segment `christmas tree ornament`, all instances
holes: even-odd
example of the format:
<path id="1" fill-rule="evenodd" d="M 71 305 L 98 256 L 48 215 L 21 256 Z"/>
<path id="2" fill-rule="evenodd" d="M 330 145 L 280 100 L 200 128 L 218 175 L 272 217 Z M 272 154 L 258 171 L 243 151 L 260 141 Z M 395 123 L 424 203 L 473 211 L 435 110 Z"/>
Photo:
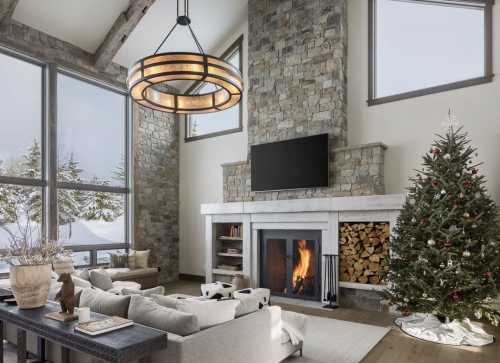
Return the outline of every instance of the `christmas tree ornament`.
<path id="1" fill-rule="evenodd" d="M 460 300 L 460 297 L 458 293 L 456 292 L 455 291 L 452 295 L 453 300 L 457 301 Z"/>
<path id="2" fill-rule="evenodd" d="M 423 298 L 427 298 L 429 296 L 425 293 L 423 293 L 422 296 Z"/>
<path id="3" fill-rule="evenodd" d="M 446 190 L 442 189 L 441 192 L 442 195 L 446 194 Z"/>
<path id="4" fill-rule="evenodd" d="M 460 199 L 464 199 L 465 197 L 464 193 L 460 193 L 459 196 Z"/>
<path id="5" fill-rule="evenodd" d="M 493 275 L 491 271 L 487 271 L 489 272 L 485 272 L 485 274 L 484 274 L 486 278 L 491 279 L 492 275 Z"/>
<path id="6" fill-rule="evenodd" d="M 458 179 L 461 175 L 460 173 L 456 173 L 455 175 Z"/>
<path id="7" fill-rule="evenodd" d="M 438 266 L 442 269 L 446 268 L 445 267 L 445 264 L 443 262 Z"/>
<path id="8" fill-rule="evenodd" d="M 433 180 L 431 184 L 433 185 L 431 186 L 438 187 L 439 186 L 439 182 L 437 180 Z"/>
<path id="9" fill-rule="evenodd" d="M 470 216 L 470 214 L 466 212 L 463 214 L 464 219 L 465 218 L 469 218 Z"/>
<path id="10" fill-rule="evenodd" d="M 471 227 L 472 229 L 476 229 L 477 228 L 477 224 L 472 224 Z"/>
<path id="11" fill-rule="evenodd" d="M 411 220 L 412 223 L 416 223 L 416 219 L 414 216 Z"/>
<path id="12" fill-rule="evenodd" d="M 453 246 L 453 242 L 450 240 L 446 240 L 444 244 L 444 246 L 448 248 Z"/>
<path id="13" fill-rule="evenodd" d="M 432 239 L 429 239 L 427 242 L 428 246 L 435 246 L 436 242 Z"/>
<path id="14" fill-rule="evenodd" d="M 449 268 L 452 267 L 453 267 L 453 262 L 450 258 L 450 260 L 448 260 L 447 265 Z"/>
<path id="15" fill-rule="evenodd" d="M 408 303 L 409 301 L 409 299 L 405 297 L 404 299 L 403 299 L 405 303 Z"/>
<path id="16" fill-rule="evenodd" d="M 440 286 L 443 287 L 444 285 L 444 280 L 440 279 Z M 442 264 L 443 266 L 444 269 L 444 264 Z"/>
<path id="17" fill-rule="evenodd" d="M 455 225 L 451 225 L 449 228 L 449 232 L 452 233 L 454 233 L 458 231 L 458 227 Z"/>
<path id="18" fill-rule="evenodd" d="M 435 156 L 436 156 L 440 155 L 441 151 L 439 148 L 435 147 L 431 149 L 432 154 Z"/>
<path id="19" fill-rule="evenodd" d="M 443 157 L 446 161 L 447 160 L 451 159 L 451 155 L 450 154 L 447 154 L 443 155 Z"/>
<path id="20" fill-rule="evenodd" d="M 463 257 L 467 258 L 471 256 L 471 253 L 467 250 L 465 250 L 462 255 L 463 255 Z"/>
<path id="21" fill-rule="evenodd" d="M 475 198 L 478 199 L 482 198 L 481 197 L 481 193 L 480 192 L 476 192 L 475 194 Z"/>

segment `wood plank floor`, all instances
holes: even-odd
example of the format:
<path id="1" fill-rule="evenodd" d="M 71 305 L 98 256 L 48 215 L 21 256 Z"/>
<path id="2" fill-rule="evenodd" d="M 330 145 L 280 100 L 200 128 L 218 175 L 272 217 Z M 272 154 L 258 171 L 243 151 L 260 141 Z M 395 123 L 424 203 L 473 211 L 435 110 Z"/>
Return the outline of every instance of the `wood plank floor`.
<path id="1" fill-rule="evenodd" d="M 374 348 L 364 359 L 361 363 L 500 363 L 500 328 L 495 328 L 488 325 L 483 325 L 484 329 L 497 337 L 496 342 L 488 346 L 479 348 L 446 346 L 422 341 L 408 336 L 399 330 L 393 323 L 394 317 L 386 313 L 371 312 L 359 310 L 341 308 L 329 311 L 296 305 L 286 304 L 279 304 L 283 309 L 299 312 L 306 314 L 378 326 L 392 326 L 391 330 Z M 166 286 L 166 294 L 179 293 L 194 295 L 200 295 L 199 283 L 190 281 L 177 281 Z"/>

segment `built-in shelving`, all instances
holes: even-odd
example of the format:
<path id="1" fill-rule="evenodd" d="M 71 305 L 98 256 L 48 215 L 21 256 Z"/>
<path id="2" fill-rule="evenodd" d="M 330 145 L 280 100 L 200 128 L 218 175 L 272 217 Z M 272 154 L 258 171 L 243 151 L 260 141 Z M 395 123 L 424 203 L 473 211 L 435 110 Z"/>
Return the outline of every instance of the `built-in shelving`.
<path id="1" fill-rule="evenodd" d="M 212 255 L 212 263 L 209 270 L 212 274 L 212 281 L 223 281 L 230 282 L 235 275 L 243 274 L 243 244 L 242 223 L 222 222 L 213 224 Z"/>

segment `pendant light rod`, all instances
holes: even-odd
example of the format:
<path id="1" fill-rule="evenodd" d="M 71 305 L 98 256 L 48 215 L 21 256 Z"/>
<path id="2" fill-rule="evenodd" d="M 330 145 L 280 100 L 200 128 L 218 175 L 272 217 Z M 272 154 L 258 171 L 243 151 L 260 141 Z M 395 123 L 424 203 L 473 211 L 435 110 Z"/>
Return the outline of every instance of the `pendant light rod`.
<path id="1" fill-rule="evenodd" d="M 179 0 L 177 0 L 177 17 L 176 22 L 169 32 L 168 32 L 166 36 L 162 41 L 154 53 L 155 56 L 176 28 L 177 25 L 188 26 L 191 35 L 197 47 L 199 52 L 204 55 L 206 55 L 202 47 L 190 25 L 191 21 L 189 17 L 189 0 L 184 0 L 184 14 L 180 16 L 180 11 Z"/>

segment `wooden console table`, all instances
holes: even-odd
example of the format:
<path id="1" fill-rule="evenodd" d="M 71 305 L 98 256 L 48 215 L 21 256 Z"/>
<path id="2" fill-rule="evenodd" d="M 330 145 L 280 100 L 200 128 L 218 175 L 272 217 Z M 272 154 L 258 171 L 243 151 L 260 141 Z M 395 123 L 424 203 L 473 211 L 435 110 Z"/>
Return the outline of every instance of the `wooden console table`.
<path id="1" fill-rule="evenodd" d="M 45 361 L 44 352 L 45 340 L 61 345 L 61 359 L 63 363 L 69 363 L 70 350 L 85 353 L 104 361 L 115 363 L 122 363 L 137 360 L 148 362 L 153 352 L 166 348 L 167 344 L 167 333 L 162 331 L 136 324 L 132 326 L 97 336 L 90 336 L 73 331 L 77 322 L 61 322 L 46 318 L 46 314 L 60 310 L 60 305 L 53 303 L 49 303 L 45 306 L 37 309 L 22 310 L 15 306 L 0 303 L 0 342 L 3 341 L 4 324 L 9 323 L 17 328 L 17 347 L 18 363 L 25 363 L 27 355 L 26 340 L 26 333 L 31 332 L 39 337 L 39 361 Z M 102 314 L 91 313 L 91 320 L 107 318 Z M 0 363 L 3 363 L 3 344 L 0 344 Z"/>

